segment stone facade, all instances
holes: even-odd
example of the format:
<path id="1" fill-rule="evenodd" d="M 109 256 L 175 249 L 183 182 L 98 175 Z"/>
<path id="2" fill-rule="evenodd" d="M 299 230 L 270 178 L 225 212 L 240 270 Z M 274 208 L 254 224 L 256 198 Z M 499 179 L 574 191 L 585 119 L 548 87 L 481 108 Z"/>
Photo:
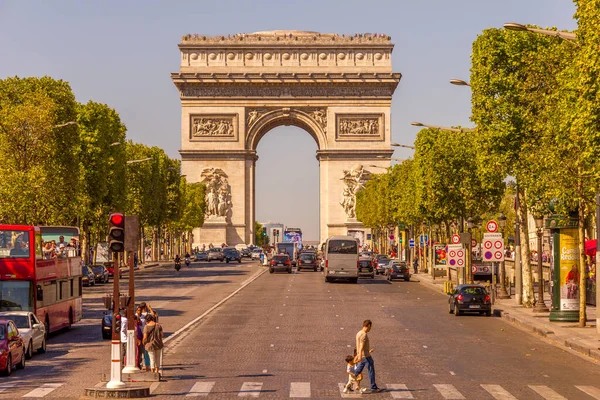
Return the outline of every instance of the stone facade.
<path id="1" fill-rule="evenodd" d="M 352 201 L 348 192 L 348 179 L 342 178 L 361 165 L 367 177 L 371 166 L 388 167 L 390 163 L 390 109 L 392 96 L 401 78 L 401 74 L 392 72 L 391 57 L 393 46 L 388 36 L 371 34 L 350 36 L 292 31 L 274 31 L 240 35 L 213 37 L 186 35 L 179 46 L 181 54 L 180 71 L 170 75 L 180 93 L 182 108 L 181 140 L 182 171 L 190 182 L 201 182 L 207 168 L 222 171 L 227 178 L 228 191 L 228 210 L 223 220 L 214 220 L 194 235 L 204 243 L 217 243 L 224 238 L 229 245 L 252 242 L 255 217 L 255 176 L 256 148 L 261 138 L 272 128 L 282 125 L 294 125 L 303 129 L 314 138 L 318 145 L 317 156 L 320 168 L 320 240 L 324 241 L 328 236 L 360 230 L 361 226 L 347 211 Z"/>

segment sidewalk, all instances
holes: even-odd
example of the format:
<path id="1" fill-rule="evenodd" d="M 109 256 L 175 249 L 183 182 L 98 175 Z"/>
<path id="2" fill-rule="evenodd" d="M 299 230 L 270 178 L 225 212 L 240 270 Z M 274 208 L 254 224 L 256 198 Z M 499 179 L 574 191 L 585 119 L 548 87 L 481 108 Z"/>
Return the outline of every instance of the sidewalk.
<path id="1" fill-rule="evenodd" d="M 505 320 L 544 337 L 557 347 L 567 347 L 600 362 L 600 335 L 596 330 L 596 307 L 588 305 L 586 309 L 587 317 L 587 327 L 579 328 L 578 323 L 560 322 L 549 322 L 549 312 L 543 313 L 533 313 L 531 309 L 525 308 L 520 305 L 515 304 L 515 299 L 496 299 L 494 306 L 494 314 L 499 316 Z M 426 286 L 443 293 L 444 278 L 438 278 L 434 281 L 430 274 L 420 273 L 412 277 Z"/>

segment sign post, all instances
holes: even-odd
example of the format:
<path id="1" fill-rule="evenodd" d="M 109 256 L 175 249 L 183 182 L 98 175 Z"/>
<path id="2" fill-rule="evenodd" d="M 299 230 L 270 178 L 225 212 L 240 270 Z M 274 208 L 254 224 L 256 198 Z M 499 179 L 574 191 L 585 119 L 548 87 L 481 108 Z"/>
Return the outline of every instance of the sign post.
<path id="1" fill-rule="evenodd" d="M 125 366 L 122 372 L 130 374 L 133 373 L 139 373 L 140 371 L 136 366 L 136 344 L 135 331 L 134 308 L 135 300 L 134 293 L 135 289 L 134 276 L 134 265 L 133 254 L 138 251 L 139 237 L 139 216 L 125 216 L 125 227 L 124 250 L 129 252 L 128 262 L 129 270 L 129 278 L 128 285 L 129 297 L 127 307 L 127 336 L 126 357 Z M 119 270 L 115 270 L 116 275 Z"/>
<path id="2" fill-rule="evenodd" d="M 464 269 L 466 262 L 466 252 L 461 244 L 454 244 L 448 245 L 447 256 L 447 266 L 456 268 L 457 274 L 457 283 L 460 283 L 459 278 L 460 274 L 459 273 L 460 269 Z"/>

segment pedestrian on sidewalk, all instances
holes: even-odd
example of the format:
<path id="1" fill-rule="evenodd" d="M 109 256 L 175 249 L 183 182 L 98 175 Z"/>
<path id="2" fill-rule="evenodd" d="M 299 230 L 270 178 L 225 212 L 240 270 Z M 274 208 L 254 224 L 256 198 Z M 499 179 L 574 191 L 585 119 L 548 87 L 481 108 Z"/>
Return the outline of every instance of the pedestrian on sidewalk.
<path id="1" fill-rule="evenodd" d="M 365 366 L 367 366 L 371 385 L 370 392 L 367 388 L 363 388 L 359 391 L 362 393 L 374 393 L 379 392 L 382 390 L 376 386 L 374 362 L 371 353 L 375 350 L 370 347 L 369 339 L 367 333 L 372 329 L 372 321 L 368 319 L 363 322 L 363 326 L 356 336 L 356 355 L 354 360 L 357 364 L 354 372 L 357 377 L 360 374 Z"/>
<path id="2" fill-rule="evenodd" d="M 143 361 L 144 347 L 142 344 L 143 335 L 143 331 L 141 319 L 141 309 L 138 307 L 134 315 L 135 321 L 134 331 L 135 329 L 136 351 L 136 367 L 143 371 L 142 359 Z"/>
<path id="3" fill-rule="evenodd" d="M 162 350 L 164 346 L 163 341 L 164 334 L 162 326 L 156 322 L 154 317 L 151 313 L 146 316 L 147 323 L 145 328 L 142 342 L 143 342 L 150 358 L 150 365 L 152 372 L 158 373 L 161 365 L 162 354 Z"/>
<path id="4" fill-rule="evenodd" d="M 413 261 L 413 266 L 414 274 L 417 274 L 418 272 L 418 259 L 416 256 Z"/>
<path id="5" fill-rule="evenodd" d="M 127 334 L 128 320 L 126 316 L 126 313 L 123 309 L 123 312 L 121 312 L 121 321 L 120 338 L 122 349 L 122 354 L 123 364 L 126 364 L 127 341 Z"/>

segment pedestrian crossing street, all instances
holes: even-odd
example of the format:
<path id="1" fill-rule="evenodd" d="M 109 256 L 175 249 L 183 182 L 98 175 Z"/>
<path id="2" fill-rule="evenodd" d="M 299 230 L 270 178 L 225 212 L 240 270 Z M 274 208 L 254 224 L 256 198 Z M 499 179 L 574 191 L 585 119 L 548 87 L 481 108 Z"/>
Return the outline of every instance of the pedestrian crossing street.
<path id="1" fill-rule="evenodd" d="M 440 384 L 413 386 L 402 384 L 386 384 L 383 391 L 376 398 L 401 399 L 437 398 L 448 400 L 481 399 L 481 393 L 474 394 L 464 391 L 459 391 L 453 384 Z M 492 384 L 482 384 L 478 386 L 490 395 L 486 398 L 500 400 L 535 399 L 556 400 L 568 400 L 566 396 L 555 390 L 545 385 L 528 385 L 525 389 L 529 393 L 518 397 L 512 394 L 505 388 L 500 385 Z M 285 394 L 279 393 L 275 396 L 279 398 L 285 397 L 298 399 L 305 398 L 318 398 L 313 393 L 313 389 L 310 382 L 291 382 Z M 212 395 L 219 395 L 219 384 L 214 381 L 198 381 L 191 386 L 184 397 L 204 397 L 208 398 Z M 263 382 L 243 382 L 237 393 L 231 396 L 254 398 L 259 398 L 263 393 Z M 65 385 L 61 383 L 46 383 L 18 397 L 34 398 L 53 397 L 52 392 Z M 595 399 L 600 400 L 600 388 L 593 386 L 579 386 L 575 385 L 578 395 L 575 399 Z M 11 394 L 16 397 L 14 391 L 18 387 L 17 383 L 0 383 L 0 398 Z M 339 398 L 366 398 L 373 397 L 373 395 L 354 393 L 343 393 L 344 383 L 338 383 Z M 162 395 L 169 396 L 168 391 L 161 393 L 157 393 L 158 386 L 169 384 L 165 382 L 152 384 L 152 392 L 159 397 Z M 272 397 L 274 392 L 270 389 L 267 397 Z"/>

